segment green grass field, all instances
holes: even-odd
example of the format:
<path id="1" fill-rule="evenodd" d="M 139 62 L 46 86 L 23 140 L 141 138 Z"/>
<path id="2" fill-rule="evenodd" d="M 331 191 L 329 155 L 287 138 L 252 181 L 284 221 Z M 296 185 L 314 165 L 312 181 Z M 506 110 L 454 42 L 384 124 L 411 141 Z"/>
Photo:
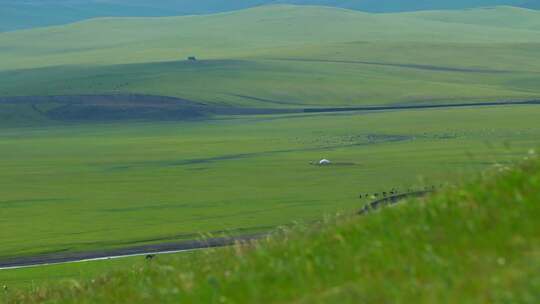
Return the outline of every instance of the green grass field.
<path id="1" fill-rule="evenodd" d="M 514 162 L 539 145 L 539 105 L 314 114 L 216 115 L 211 109 L 300 110 L 304 108 L 523 100 L 540 99 L 540 12 L 506 7 L 472 10 L 390 14 L 372 14 L 322 7 L 272 6 L 214 15 L 162 18 L 103 18 L 67 25 L 0 34 L 0 259 L 49 253 L 107 249 L 198 238 L 218 234 L 233 235 L 270 230 L 300 222 L 308 224 L 339 212 L 352 213 L 370 201 L 364 196 L 397 188 L 402 191 L 456 183 L 492 166 Z M 0 284 L 25 288 L 65 279 L 87 279 L 114 267 L 122 268 L 141 263 L 137 259 L 0 271 Z M 157 105 L 142 101 L 136 106 L 112 96 L 145 94 L 183 98 L 186 112 L 191 104 L 203 105 L 207 111 L 195 117 L 156 119 L 156 107 L 167 110 L 170 100 Z M 319 285 L 321 291 L 347 281 L 343 278 L 320 284 L 305 278 L 304 291 Z M 414 296 L 402 285 L 393 299 L 390 291 L 382 301 Z M 260 291 L 255 286 L 253 292 L 239 293 L 238 301 L 255 301 Z M 121 119 L 92 119 L 114 111 L 122 111 Z M 80 95 L 104 95 L 102 100 L 89 105 Z M 325 168 L 309 164 L 324 157 L 335 163 Z M 206 261 L 205 254 L 195 254 L 193 265 Z M 62 102 L 60 95 L 72 95 L 73 103 Z M 298 295 L 289 289 L 289 297 L 278 300 L 298 299 Z M 387 231 L 408 225 L 407 218 Z M 56 96 L 46 102 L 32 96 Z M 187 56 L 198 56 L 198 62 L 186 61 Z M 351 295 L 364 291 L 352 287 Z M 384 286 L 373 284 L 375 292 Z"/>
<path id="2" fill-rule="evenodd" d="M 514 160 L 538 143 L 539 126 L 536 119 L 540 112 L 538 105 L 493 108 L 339 114 L 241 117 L 179 123 L 143 123 L 11 128 L 2 129 L 0 143 L 0 182 L 3 186 L 1 207 L 3 219 L 0 225 L 3 242 L 0 253 L 3 257 L 62 251 L 76 251 L 197 237 L 200 232 L 228 231 L 233 233 L 264 229 L 298 220 L 316 219 L 327 213 L 358 208 L 366 202 L 358 199 L 359 194 L 387 191 L 394 187 L 402 189 L 451 181 L 495 163 Z M 322 168 L 308 164 L 324 157 L 339 163 L 332 167 Z"/>
<path id="3" fill-rule="evenodd" d="M 0 271 L 0 281 L 2 286 L 7 286 L 9 290 L 30 291 L 35 290 L 45 284 L 62 284 L 68 282 L 74 282 L 71 280 L 91 280 L 111 271 L 128 269 L 131 267 L 142 266 L 145 258 L 137 257 L 126 258 L 76 263 L 63 264 L 17 269 L 4 270 Z M 191 253 L 184 253 L 183 254 L 188 255 Z M 5 299 L 0 299 L 1 302 Z"/>
<path id="4" fill-rule="evenodd" d="M 400 205 L 360 217 L 348 215 L 328 218 L 316 225 L 299 225 L 291 230 L 287 229 L 253 245 L 213 250 L 194 255 L 162 256 L 154 261 L 103 274 L 94 280 L 76 279 L 64 283 L 35 288 L 30 292 L 10 291 L 4 294 L 8 301 L 35 303 L 46 301 L 57 303 L 146 302 L 155 301 L 162 303 L 193 302 L 218 303 L 355 303 L 359 301 L 371 303 L 389 302 L 404 303 L 537 303 L 540 298 L 540 240 L 538 234 L 540 171 L 539 162 L 534 160 L 512 169 L 501 167 L 491 169 L 465 186 L 451 187 L 425 200 L 404 202 Z"/>

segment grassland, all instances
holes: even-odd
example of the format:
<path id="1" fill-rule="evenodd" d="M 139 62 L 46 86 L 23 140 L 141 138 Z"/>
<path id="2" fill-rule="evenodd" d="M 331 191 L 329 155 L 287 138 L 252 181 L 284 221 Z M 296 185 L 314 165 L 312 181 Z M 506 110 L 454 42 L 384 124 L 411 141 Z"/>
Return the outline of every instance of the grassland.
<path id="1" fill-rule="evenodd" d="M 162 18 L 109 18 L 92 20 L 70 25 L 0 34 L 0 96 L 29 95 L 125 94 L 133 93 L 174 96 L 210 104 L 259 107 L 340 106 L 400 103 L 537 98 L 540 67 L 540 48 L 539 11 L 503 7 L 487 10 L 393 14 L 371 14 L 348 10 L 319 7 L 271 6 L 215 15 Z M 201 61 L 197 63 L 185 62 L 187 56 L 197 56 Z"/>
<path id="2" fill-rule="evenodd" d="M 538 9 L 540 4 L 537 0 L 438 0 L 427 3 L 421 0 L 410 0 L 406 3 L 396 0 L 382 2 L 375 0 L 283 0 L 279 1 L 267 0 L 231 0 L 227 1 L 205 0 L 180 0 L 151 2 L 139 0 L 90 0 L 86 1 L 60 0 L 0 0 L 0 5 L 4 8 L 0 12 L 0 31 L 10 31 L 22 29 L 64 24 L 96 17 L 127 16 L 138 16 L 142 17 L 182 15 L 205 14 L 230 11 L 279 2 L 284 4 L 323 5 L 376 12 L 411 11 L 422 9 L 457 9 L 498 5 L 511 5 Z"/>
<path id="3" fill-rule="evenodd" d="M 216 119 L 197 122 L 92 124 L 2 129 L 0 143 L 0 181 L 2 185 L 2 245 L 0 252 L 2 257 L 64 251 L 76 251 L 197 237 L 199 233 L 226 231 L 233 233 L 264 229 L 298 220 L 318 219 L 322 214 L 359 208 L 364 202 L 358 198 L 359 194 L 385 191 L 395 187 L 402 189 L 455 179 L 495 163 L 510 161 L 537 144 L 539 106 L 518 106 L 497 108 L 340 114 L 244 117 Z M 308 163 L 323 157 L 345 164 L 327 168 L 319 168 Z M 417 180 L 417 176 L 424 176 L 428 181 Z"/>
<path id="4" fill-rule="evenodd" d="M 202 115 L 194 119 L 133 119 L 71 120 L 49 114 L 67 107 L 60 102 L 7 102 L 10 96 L 28 96 L 148 94 L 174 97 L 210 107 L 274 109 L 285 110 L 318 107 L 538 99 L 540 95 L 540 36 L 538 12 L 506 8 L 460 12 L 432 12 L 376 15 L 346 10 L 317 7 L 274 6 L 224 14 L 167 18 L 105 18 L 63 26 L 0 34 L 0 232 L 1 236 L 0 259 L 48 253 L 84 251 L 197 238 L 209 234 L 238 234 L 266 230 L 300 221 L 308 223 L 339 211 L 352 212 L 368 202 L 358 196 L 398 188 L 402 191 L 455 182 L 496 164 L 505 164 L 521 159 L 530 148 L 538 146 L 540 106 L 522 106 L 317 114 L 232 115 Z M 110 264 L 95 264 L 0 272 L 0 279 L 16 287 L 34 284 L 64 278 L 88 278 L 79 272 L 98 273 Z M 331 159 L 336 165 L 322 168 L 308 164 L 323 157 Z M 130 108 L 112 98 L 98 110 L 109 111 L 112 106 Z M 327 287 L 306 279 L 304 289 L 314 286 Z M 195 63 L 183 60 L 192 54 L 201 59 Z M 502 16 L 519 22 L 498 22 Z M 204 254 L 190 265 L 205 262 Z M 351 287 L 352 295 L 364 291 Z M 81 106 L 89 105 L 73 96 Z M 388 229 L 400 229 L 399 222 Z M 251 298 L 260 292 L 254 287 Z M 290 290 L 290 299 L 299 296 Z"/>
<path id="5" fill-rule="evenodd" d="M 93 280 L 75 280 L 59 285 L 45 286 L 26 293 L 10 292 L 5 294 L 7 301 L 71 303 L 136 302 L 157 301 L 161 302 L 252 303 L 256 302 L 277 303 L 355 303 L 359 301 L 371 303 L 389 302 L 424 303 L 537 303 L 540 298 L 540 243 L 537 218 L 540 214 L 540 167 L 537 159 L 511 169 L 502 167 L 493 168 L 465 186 L 451 187 L 424 200 L 412 201 L 361 217 L 346 215 L 327 218 L 317 225 L 299 225 L 291 230 L 287 229 L 268 239 L 249 246 L 238 245 L 233 248 L 213 250 L 196 255 L 169 257 L 163 256 L 152 262 L 103 275 Z"/>
<path id="6" fill-rule="evenodd" d="M 68 282 L 71 280 L 91 280 L 104 274 L 116 270 L 124 270 L 138 265 L 142 266 L 145 258 L 137 257 L 131 257 L 129 258 L 115 259 L 76 263 L 52 265 L 43 266 L 18 269 L 2 270 L 0 273 L 1 286 L 7 286 L 8 289 L 21 291 L 24 290 L 28 291 L 33 290 L 45 284 L 60 284 Z M 0 303 L 4 303 L 4 299 L 0 298 Z M 184 253 L 188 255 L 191 253 Z"/>

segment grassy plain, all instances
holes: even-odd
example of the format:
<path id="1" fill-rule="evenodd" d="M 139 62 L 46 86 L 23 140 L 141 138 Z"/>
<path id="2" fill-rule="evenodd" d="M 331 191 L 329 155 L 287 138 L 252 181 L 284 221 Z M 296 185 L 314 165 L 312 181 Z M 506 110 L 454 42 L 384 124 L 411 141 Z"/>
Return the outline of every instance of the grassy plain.
<path id="1" fill-rule="evenodd" d="M 161 257 L 154 261 L 103 275 L 93 281 L 75 280 L 59 285 L 50 285 L 35 289 L 29 293 L 13 291 L 5 294 L 7 300 L 34 303 L 45 301 L 57 303 L 149 302 L 156 301 L 164 303 L 193 302 L 220 303 L 356 303 L 360 301 L 371 303 L 537 303 L 540 298 L 540 240 L 538 235 L 540 210 L 540 166 L 537 159 L 511 169 L 502 167 L 491 170 L 464 186 L 451 187 L 425 200 L 410 200 L 400 205 L 361 217 L 345 215 L 327 218 L 318 225 L 299 225 L 292 229 L 283 231 L 252 246 L 245 246 L 207 251 L 197 255 Z"/>
<path id="2" fill-rule="evenodd" d="M 385 191 L 395 187 L 402 189 L 455 179 L 495 163 L 515 159 L 537 144 L 539 106 L 516 106 L 493 108 L 386 112 L 367 114 L 362 113 L 224 118 L 197 122 L 69 125 L 32 128 L 5 128 L 1 130 L 0 155 L 2 194 L 1 205 L 2 257 L 62 251 L 75 251 L 195 237 L 200 233 L 228 230 L 232 233 L 262 229 L 299 220 L 319 219 L 325 213 L 358 208 L 366 201 L 358 199 L 359 194 Z M 334 167 L 322 168 L 308 164 L 323 157 L 339 162 Z"/>

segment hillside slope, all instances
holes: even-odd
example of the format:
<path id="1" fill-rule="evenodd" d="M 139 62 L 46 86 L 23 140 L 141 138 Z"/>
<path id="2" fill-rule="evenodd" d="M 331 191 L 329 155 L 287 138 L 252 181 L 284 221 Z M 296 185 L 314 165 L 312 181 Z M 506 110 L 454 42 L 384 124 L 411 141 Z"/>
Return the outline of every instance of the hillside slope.
<path id="1" fill-rule="evenodd" d="M 227 1 L 213 0 L 163 0 L 159 1 L 121 0 L 93 0 L 89 1 L 75 0 L 46 0 L 42 1 L 30 0 L 0 0 L 0 31 L 8 31 L 69 23 L 95 17 L 126 16 L 164 16 L 214 13 L 234 10 L 269 4 L 291 4 L 332 6 L 372 12 L 392 12 L 422 10 L 471 8 L 483 6 L 510 5 L 532 8 L 539 8 L 539 0 L 439 0 L 433 1 L 411 0 L 406 1 L 396 0 L 261 0 L 231 0 Z"/>
<path id="2" fill-rule="evenodd" d="M 468 12 L 436 12 L 409 14 L 371 14 L 342 9 L 307 6 L 283 6 L 279 5 L 245 10 L 229 13 L 204 16 L 157 18 L 109 18 L 97 19 L 64 26 L 0 34 L 0 70 L 72 64 L 113 64 L 162 61 L 183 59 L 193 54 L 206 58 L 244 57 L 286 47 L 315 46 L 343 42 L 405 42 L 428 43 L 540 43 L 539 12 L 528 10 L 501 8 L 486 10 L 479 9 Z M 501 18 L 519 22 L 500 22 Z"/>
<path id="3" fill-rule="evenodd" d="M 103 18 L 62 26 L 0 34 L 0 96 L 145 94 L 172 96 L 197 102 L 229 106 L 271 107 L 326 106 L 353 106 L 370 104 L 533 99 L 539 97 L 540 45 L 539 12 L 505 7 L 456 12 L 440 11 L 412 13 L 373 14 L 329 7 L 277 5 L 212 15 L 158 18 Z M 186 61 L 187 56 L 197 56 L 198 62 Z"/>
<path id="4" fill-rule="evenodd" d="M 145 266 L 109 274 L 91 282 L 73 281 L 66 285 L 44 287 L 29 293 L 8 293 L 8 299 L 18 302 L 91 303 L 122 302 L 141 303 L 151 301 L 166 303 L 179 302 L 234 303 L 356 303 L 360 301 L 370 303 L 390 302 L 395 303 L 536 303 L 540 297 L 540 225 L 537 220 L 540 215 L 540 161 L 530 161 L 516 168 L 495 167 L 480 179 L 463 187 L 452 187 L 424 200 L 407 202 L 360 217 L 341 216 L 335 219 L 327 219 L 316 227 L 300 225 L 291 231 L 284 230 L 273 237 L 250 246 L 239 245 L 229 249 L 218 249 L 195 255 L 172 257 L 161 257 Z M 530 158 L 537 158 L 531 151 Z"/>
<path id="5" fill-rule="evenodd" d="M 471 10 L 434 11 L 416 12 L 405 14 L 411 17 L 422 18 L 422 19 L 449 23 L 460 24 L 491 26 L 506 28 L 524 29 L 533 30 L 540 30 L 540 11 L 511 7 L 499 7 L 495 8 L 483 8 Z"/>

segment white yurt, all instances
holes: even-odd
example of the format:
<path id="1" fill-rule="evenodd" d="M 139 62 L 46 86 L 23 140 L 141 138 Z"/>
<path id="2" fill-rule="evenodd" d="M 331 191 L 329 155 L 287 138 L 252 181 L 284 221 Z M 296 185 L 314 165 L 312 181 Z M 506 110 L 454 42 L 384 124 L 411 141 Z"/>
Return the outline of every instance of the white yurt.
<path id="1" fill-rule="evenodd" d="M 331 161 L 327 159 L 321 159 L 318 164 L 321 165 L 330 165 L 331 163 Z"/>

